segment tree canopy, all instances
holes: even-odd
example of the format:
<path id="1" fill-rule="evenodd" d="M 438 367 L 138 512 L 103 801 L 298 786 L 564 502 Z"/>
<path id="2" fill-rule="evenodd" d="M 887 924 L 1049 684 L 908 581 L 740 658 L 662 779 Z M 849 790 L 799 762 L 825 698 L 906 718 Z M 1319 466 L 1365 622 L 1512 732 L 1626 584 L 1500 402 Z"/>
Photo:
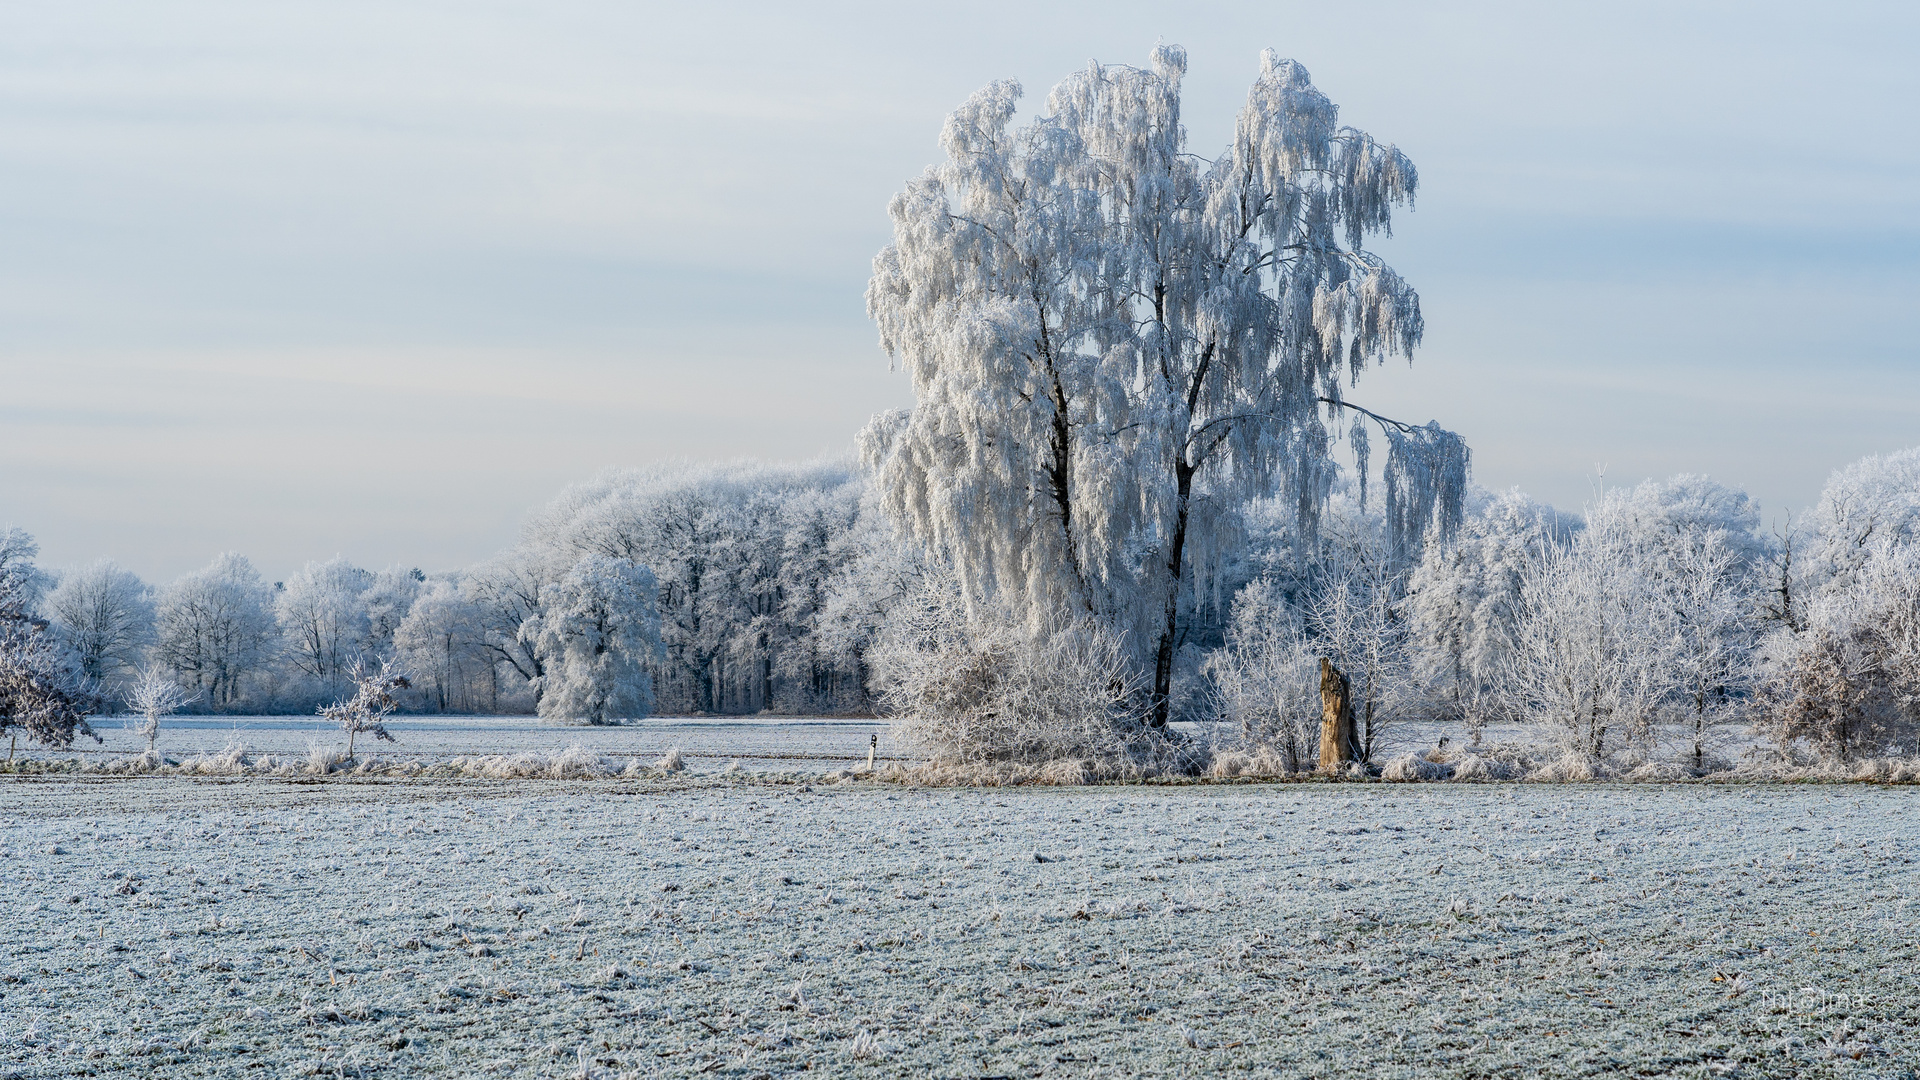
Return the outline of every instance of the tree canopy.
<path id="1" fill-rule="evenodd" d="M 1348 406 L 1342 387 L 1390 356 L 1411 357 L 1424 329 L 1416 291 L 1362 243 L 1391 229 L 1393 209 L 1412 205 L 1418 174 L 1404 153 L 1346 125 L 1300 64 L 1266 53 L 1229 145 L 1211 161 L 1187 152 L 1179 105 L 1185 50 L 1159 46 L 1148 69 L 1092 64 L 1051 91 L 1045 115 L 1013 128 L 1019 84 L 991 83 L 948 118 L 940 140 L 947 157 L 891 200 L 894 241 L 877 256 L 866 299 L 884 346 L 914 382 L 916 408 L 877 420 L 865 440 L 890 512 L 919 540 L 952 559 L 970 597 L 998 599 L 1034 626 L 1086 616 L 1117 629 L 1155 662 L 1156 721 L 1165 722 L 1182 587 L 1215 556 L 1241 502 L 1282 492 L 1310 534 L 1335 475 L 1334 444 L 1350 434 L 1364 476 L 1370 423 L 1387 439 L 1385 498 L 1396 544 L 1411 549 L 1430 525 L 1457 525 L 1468 472 L 1465 443 L 1435 425 L 1413 426 Z"/>

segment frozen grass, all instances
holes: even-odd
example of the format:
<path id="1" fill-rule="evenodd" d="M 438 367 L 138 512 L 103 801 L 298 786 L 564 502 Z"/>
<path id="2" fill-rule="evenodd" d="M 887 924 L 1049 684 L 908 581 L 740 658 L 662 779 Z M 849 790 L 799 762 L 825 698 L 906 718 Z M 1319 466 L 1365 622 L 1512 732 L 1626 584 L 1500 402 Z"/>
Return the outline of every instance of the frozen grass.
<path id="1" fill-rule="evenodd" d="M 773 1076 L 797 1071 L 882 1076 L 1348 1075 L 1426 1077 L 1581 1075 L 1903 1076 L 1920 1056 L 1911 792 L 1872 786 L 1350 784 L 941 790 L 769 783 L 738 775 L 599 780 L 324 780 L 292 771 L 283 779 L 7 778 L 0 790 L 0 1075 L 323 1076 Z"/>
<path id="2" fill-rule="evenodd" d="M 119 776 L 332 777 L 517 780 L 661 779 L 692 771 L 685 755 L 675 746 L 650 764 L 637 756 L 608 756 L 576 744 L 554 751 L 464 755 L 445 760 L 377 754 L 348 759 L 342 749 L 313 742 L 302 757 L 254 754 L 236 742 L 217 754 L 199 754 L 181 761 L 150 751 L 114 759 L 57 754 L 19 757 L 0 763 L 0 776 L 93 775 Z M 1340 778 L 1343 782 L 1464 783 L 1507 781 L 1559 784 L 1606 782 L 1750 784 L 1774 782 L 1920 784 L 1920 757 L 1878 758 L 1850 762 L 1757 755 L 1736 765 L 1720 761 L 1696 770 L 1673 761 L 1624 756 L 1601 760 L 1549 749 L 1539 757 L 1507 744 L 1471 751 L 1428 750 L 1401 754 L 1371 766 L 1349 763 Z M 1039 763 L 1001 762 L 973 764 L 889 761 L 870 769 L 860 766 L 821 773 L 804 767 L 818 762 L 757 760 L 751 768 L 736 758 L 703 774 L 781 782 L 837 784 L 853 781 L 879 781 L 906 787 L 989 788 L 1155 783 L 1159 785 L 1251 780 L 1321 783 L 1316 773 L 1289 773 L 1283 758 L 1267 749 L 1206 752 L 1202 748 L 1153 762 L 1108 758 L 1064 759 Z"/>

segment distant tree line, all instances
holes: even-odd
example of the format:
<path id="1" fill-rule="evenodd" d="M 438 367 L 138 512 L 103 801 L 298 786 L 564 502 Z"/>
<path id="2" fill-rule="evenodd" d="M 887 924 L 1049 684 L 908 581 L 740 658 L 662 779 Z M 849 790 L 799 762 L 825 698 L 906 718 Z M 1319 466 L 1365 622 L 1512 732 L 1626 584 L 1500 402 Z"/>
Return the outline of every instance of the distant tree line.
<path id="1" fill-rule="evenodd" d="M 186 708 L 217 712 L 306 711 L 351 694 L 354 672 L 393 660 L 411 674 L 405 705 L 418 712 L 536 712 L 556 720 L 606 722 L 651 714 L 893 712 L 949 757 L 1084 753 L 1125 732 L 1115 698 L 1133 695 L 1136 723 L 1144 716 L 1145 668 L 1112 639 L 1028 635 L 968 604 L 952 569 L 906 542 L 878 509 L 874 475 L 848 463 L 677 465 L 609 473 L 571 488 L 530 518 L 519 543 L 488 562 L 456 571 L 366 570 L 339 559 L 311 563 L 284 582 L 265 582 L 245 558 L 231 553 L 157 588 L 109 561 L 62 572 L 36 568 L 32 537 L 15 528 L 0 536 L 0 581 L 14 637 L 70 696 L 65 707 L 126 705 L 143 669 L 165 672 L 193 695 Z M 1580 514 L 1560 512 L 1517 491 L 1470 490 L 1459 530 L 1405 552 L 1380 505 L 1338 480 L 1310 534 L 1284 504 L 1256 498 L 1239 507 L 1239 543 L 1186 588 L 1170 709 L 1173 719 L 1212 721 L 1309 768 L 1321 715 L 1315 666 L 1324 655 L 1351 677 L 1362 757 L 1372 754 L 1395 722 L 1455 721 L 1466 736 L 1502 720 L 1545 724 L 1571 749 L 1592 757 L 1644 752 L 1663 738 L 1690 764 L 1707 766 L 1727 725 L 1761 720 L 1780 738 L 1852 757 L 1920 746 L 1920 449 L 1864 459 L 1835 473 L 1810 512 L 1770 529 L 1746 492 L 1689 474 L 1605 491 Z"/>
<path id="2" fill-rule="evenodd" d="M 602 722 L 666 711 L 675 713 L 862 712 L 872 708 L 861 649 L 887 602 L 872 552 L 891 549 L 891 537 L 868 503 L 864 477 L 854 465 L 682 465 L 610 473 L 569 490 L 529 522 L 520 543 L 480 566 L 429 573 L 405 567 L 370 570 L 339 559 L 311 562 L 284 581 L 267 582 L 246 557 L 230 552 L 171 582 L 153 586 L 112 561 L 55 573 L 33 568 L 33 538 L 17 528 L 7 532 L 21 606 L 42 617 L 77 673 L 114 705 L 124 705 L 142 667 L 157 665 L 195 696 L 186 708 L 226 713 L 306 711 L 350 693 L 355 669 L 397 660 L 411 675 L 410 709 L 431 712 L 534 712 L 562 719 Z"/>

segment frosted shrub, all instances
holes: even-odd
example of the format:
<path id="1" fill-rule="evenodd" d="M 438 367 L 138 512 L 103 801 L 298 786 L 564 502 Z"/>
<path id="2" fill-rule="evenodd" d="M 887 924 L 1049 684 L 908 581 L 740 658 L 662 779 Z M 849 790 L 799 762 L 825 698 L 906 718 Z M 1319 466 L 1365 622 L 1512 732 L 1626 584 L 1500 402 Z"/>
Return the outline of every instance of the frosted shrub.
<path id="1" fill-rule="evenodd" d="M 1386 764 L 1382 772 L 1382 779 L 1389 781 L 1445 780 L 1452 777 L 1455 770 L 1453 765 L 1434 761 L 1420 755 L 1409 753 L 1395 758 Z"/>
<path id="2" fill-rule="evenodd" d="M 901 605 L 878 640 L 871 658 L 883 702 L 895 719 L 895 737 L 942 763 L 972 763 L 1118 757 L 1127 751 L 1127 736 L 1141 727 L 1146 716 L 1141 676 L 1112 634 L 1086 624 L 1035 634 L 1007 619 L 970 618 L 951 576 L 936 576 L 916 600 Z"/>
<path id="3" fill-rule="evenodd" d="M 349 760 L 346 753 L 336 748 L 326 747 L 316 742 L 309 742 L 305 771 L 311 775 L 326 775 L 333 771 L 335 767 Z"/>
<path id="4" fill-rule="evenodd" d="M 1920 544 L 1883 541 L 1871 547 L 1848 581 L 1826 593 L 1809 607 L 1807 628 L 1800 632 L 1782 631 L 1772 644 L 1778 657 L 1763 691 L 1777 741 L 1784 750 L 1803 742 L 1820 755 L 1845 761 L 1865 756 L 1913 754 L 1920 734 Z"/>
<path id="5" fill-rule="evenodd" d="M 1206 668 L 1215 688 L 1220 717 L 1235 726 L 1237 740 L 1249 753 L 1245 762 L 1219 760 L 1225 775 L 1241 775 L 1255 770 L 1251 750 L 1265 747 L 1278 757 L 1281 771 L 1292 773 L 1315 767 L 1321 707 L 1317 656 L 1304 639 L 1299 617 L 1270 580 L 1262 579 L 1247 586 L 1234 598 L 1225 646 L 1208 657 Z"/>

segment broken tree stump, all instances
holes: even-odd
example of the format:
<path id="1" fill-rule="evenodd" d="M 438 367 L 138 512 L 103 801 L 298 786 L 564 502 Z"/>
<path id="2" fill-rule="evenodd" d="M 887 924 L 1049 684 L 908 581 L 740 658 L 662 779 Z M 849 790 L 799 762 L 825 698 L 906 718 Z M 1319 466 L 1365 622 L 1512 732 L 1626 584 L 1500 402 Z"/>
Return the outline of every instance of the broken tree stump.
<path id="1" fill-rule="evenodd" d="M 1329 659 L 1322 657 L 1320 688 L 1323 707 L 1323 715 L 1319 747 L 1319 771 L 1330 775 L 1337 774 L 1345 763 L 1357 760 L 1354 716 L 1349 678 L 1335 667 Z"/>

